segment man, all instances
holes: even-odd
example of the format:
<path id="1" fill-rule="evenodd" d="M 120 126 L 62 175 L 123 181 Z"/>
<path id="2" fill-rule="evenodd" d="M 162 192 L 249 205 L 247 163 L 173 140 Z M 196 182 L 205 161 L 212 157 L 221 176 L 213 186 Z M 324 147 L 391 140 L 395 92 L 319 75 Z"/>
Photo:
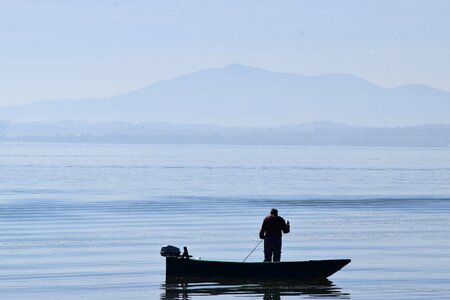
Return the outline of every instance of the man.
<path id="1" fill-rule="evenodd" d="M 272 256 L 274 262 L 279 262 L 281 255 L 282 237 L 282 233 L 289 233 L 290 229 L 289 221 L 285 222 L 285 221 L 282 217 L 278 216 L 278 210 L 274 208 L 270 210 L 270 215 L 265 218 L 262 225 L 259 235 L 261 239 L 264 239 L 264 246 L 265 262 L 272 262 Z"/>

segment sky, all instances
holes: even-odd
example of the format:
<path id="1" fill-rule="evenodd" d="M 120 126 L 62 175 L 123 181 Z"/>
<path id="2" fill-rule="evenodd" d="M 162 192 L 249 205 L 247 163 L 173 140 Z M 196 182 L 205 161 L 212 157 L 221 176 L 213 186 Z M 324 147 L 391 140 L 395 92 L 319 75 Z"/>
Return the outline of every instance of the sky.
<path id="1" fill-rule="evenodd" d="M 94 97 L 99 98 L 131 91 L 158 81 L 203 69 L 238 63 L 275 71 L 314 75 L 328 73 L 350 73 L 385 87 L 391 87 L 407 84 L 422 84 L 450 92 L 450 1 L 382 0 L 366 1 L 324 0 L 292 1 L 193 1 L 85 0 L 47 1 L 0 0 L 0 107 L 49 99 Z"/>

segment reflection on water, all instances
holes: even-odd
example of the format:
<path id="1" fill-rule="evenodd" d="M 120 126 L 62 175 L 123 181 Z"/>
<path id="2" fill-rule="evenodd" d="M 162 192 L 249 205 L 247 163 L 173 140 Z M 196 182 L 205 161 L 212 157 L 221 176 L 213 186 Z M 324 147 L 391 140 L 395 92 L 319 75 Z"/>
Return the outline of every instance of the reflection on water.
<path id="1" fill-rule="evenodd" d="M 350 299 L 350 294 L 342 292 L 340 288 L 336 286 L 330 281 L 326 279 L 311 281 L 264 281 L 224 280 L 211 281 L 203 280 L 188 280 L 190 281 L 171 279 L 167 279 L 165 284 L 161 284 L 161 300 L 182 300 L 191 299 L 195 296 L 232 295 L 244 295 L 257 297 L 264 300 L 277 300 L 287 296 L 302 296 L 310 298 L 313 297 L 327 298 Z"/>

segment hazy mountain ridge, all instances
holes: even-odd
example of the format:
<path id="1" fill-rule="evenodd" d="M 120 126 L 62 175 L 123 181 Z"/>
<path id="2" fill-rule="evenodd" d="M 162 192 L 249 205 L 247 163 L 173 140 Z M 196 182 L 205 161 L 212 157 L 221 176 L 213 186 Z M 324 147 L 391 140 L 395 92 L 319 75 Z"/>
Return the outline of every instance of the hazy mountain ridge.
<path id="1" fill-rule="evenodd" d="M 129 123 L 101 123 L 67 122 L 44 123 L 36 122 L 21 123 L 11 122 L 0 122 L 0 142 L 59 142 L 82 143 L 132 143 L 155 144 L 219 144 L 258 145 L 328 145 L 351 146 L 450 147 L 450 125 L 432 124 L 409 127 L 384 127 L 380 128 L 351 126 L 343 124 L 326 122 L 318 122 L 278 127 L 262 127 L 258 128 L 226 127 L 211 125 L 170 124 L 154 123 L 133 124 Z"/>
<path id="2" fill-rule="evenodd" d="M 429 123 L 447 123 L 450 118 L 450 93 L 418 85 L 410 85 L 387 89 L 355 76 L 346 74 L 329 74 L 313 76 L 285 73 L 277 73 L 256 68 L 234 64 L 224 68 L 209 69 L 196 72 L 165 81 L 158 82 L 135 91 L 103 99 L 83 99 L 51 100 L 24 105 L 0 108 L 0 119 L 15 121 L 36 121 L 51 122 L 68 120 L 90 122 L 124 122 L 145 123 L 150 122 L 196 124 L 215 124 L 225 126 L 279 126 L 311 122 L 319 120 L 363 126 L 410 126 Z"/>

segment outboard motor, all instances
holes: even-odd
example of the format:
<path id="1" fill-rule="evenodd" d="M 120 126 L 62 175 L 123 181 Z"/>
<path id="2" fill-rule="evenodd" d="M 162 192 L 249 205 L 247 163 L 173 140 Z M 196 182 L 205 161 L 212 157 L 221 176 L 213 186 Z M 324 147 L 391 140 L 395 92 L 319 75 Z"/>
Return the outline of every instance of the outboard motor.
<path id="1" fill-rule="evenodd" d="M 168 245 L 163 247 L 162 247 L 160 252 L 161 256 L 166 257 L 179 257 L 181 252 L 180 253 L 180 249 L 174 246 Z"/>

